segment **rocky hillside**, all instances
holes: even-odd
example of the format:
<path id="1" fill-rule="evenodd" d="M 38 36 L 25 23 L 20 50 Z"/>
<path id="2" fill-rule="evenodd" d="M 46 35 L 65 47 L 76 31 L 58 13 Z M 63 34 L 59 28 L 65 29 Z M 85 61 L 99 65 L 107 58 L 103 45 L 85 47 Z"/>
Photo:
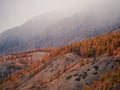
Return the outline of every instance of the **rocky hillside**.
<path id="1" fill-rule="evenodd" d="M 6 76 L 0 78 L 0 89 L 3 90 L 7 89 L 14 90 L 95 90 L 113 90 L 120 89 L 119 85 L 120 83 L 120 36 L 120 32 L 113 32 L 108 34 L 102 35 L 84 40 L 66 45 L 54 48 L 44 48 L 31 50 L 18 53 L 13 53 L 7 56 L 2 56 L 0 62 L 1 60 L 1 65 L 2 64 L 14 61 L 17 65 L 18 63 L 23 65 L 22 68 L 15 71 Z"/>
<path id="2" fill-rule="evenodd" d="M 109 72 L 115 71 L 117 67 L 115 62 L 114 61 L 113 57 L 108 57 L 110 56 L 103 55 L 97 58 L 97 60 L 95 61 L 91 58 L 86 58 L 88 59 L 82 58 L 71 53 L 67 54 L 63 55 L 65 56 L 60 56 L 53 58 L 50 64 L 42 71 L 26 82 L 16 89 L 21 90 L 21 89 L 24 90 L 82 90 L 82 88 L 86 85 L 91 85 L 93 82 L 98 80 L 101 74 L 105 73 L 107 71 L 111 71 Z M 120 56 L 119 54 L 119 58 L 120 60 Z M 80 63 L 83 62 L 84 64 Z"/>

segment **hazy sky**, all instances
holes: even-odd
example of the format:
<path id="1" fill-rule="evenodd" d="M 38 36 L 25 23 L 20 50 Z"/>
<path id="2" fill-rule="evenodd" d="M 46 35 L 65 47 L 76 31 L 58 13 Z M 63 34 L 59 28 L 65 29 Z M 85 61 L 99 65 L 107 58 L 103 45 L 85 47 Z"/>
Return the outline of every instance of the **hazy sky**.
<path id="1" fill-rule="evenodd" d="M 42 13 L 49 12 L 57 10 L 69 8 L 74 7 L 78 7 L 76 6 L 80 5 L 80 1 L 82 2 L 81 5 L 82 7 L 82 3 L 86 1 L 87 0 L 0 0 L 0 32 L 2 32 L 7 29 L 12 27 L 21 25 L 22 24 L 33 17 L 38 15 Z"/>
<path id="2" fill-rule="evenodd" d="M 96 5 L 96 6 L 100 4 L 98 3 L 105 3 L 105 6 L 109 4 L 110 2 L 112 6 L 110 7 L 116 7 L 116 4 L 120 6 L 119 4 L 120 0 L 0 0 L 0 33 L 10 28 L 17 26 L 19 26 L 35 16 L 36 16 L 43 13 L 48 12 L 65 9 L 71 9 L 71 12 L 77 9 L 80 10 L 88 9 L 92 6 Z"/>

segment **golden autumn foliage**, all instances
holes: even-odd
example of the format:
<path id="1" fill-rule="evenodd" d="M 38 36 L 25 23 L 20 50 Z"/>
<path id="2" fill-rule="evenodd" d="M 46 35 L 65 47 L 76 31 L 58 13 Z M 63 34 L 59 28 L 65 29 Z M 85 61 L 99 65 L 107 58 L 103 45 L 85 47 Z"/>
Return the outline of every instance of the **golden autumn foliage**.
<path id="1" fill-rule="evenodd" d="M 63 55 L 67 53 L 72 52 L 83 57 L 94 57 L 94 58 L 103 54 L 112 55 L 114 55 L 118 53 L 119 51 L 120 53 L 120 32 L 112 32 L 114 33 L 110 33 L 103 35 L 99 36 L 84 40 L 77 42 L 72 43 L 68 45 L 65 45 L 60 47 L 54 48 L 52 48 L 48 51 L 51 53 L 51 57 L 57 56 L 59 55 Z"/>
<path id="2" fill-rule="evenodd" d="M 68 50 L 65 52 L 74 52 L 79 55 L 85 57 L 96 57 L 101 55 L 104 54 L 112 55 L 116 53 L 114 52 L 120 49 L 117 48 L 120 48 L 120 32 L 113 32 L 115 33 L 111 33 L 95 37 L 85 40 L 79 41 L 81 42 L 76 42 L 66 46 L 63 50 L 63 51 L 66 50 Z"/>

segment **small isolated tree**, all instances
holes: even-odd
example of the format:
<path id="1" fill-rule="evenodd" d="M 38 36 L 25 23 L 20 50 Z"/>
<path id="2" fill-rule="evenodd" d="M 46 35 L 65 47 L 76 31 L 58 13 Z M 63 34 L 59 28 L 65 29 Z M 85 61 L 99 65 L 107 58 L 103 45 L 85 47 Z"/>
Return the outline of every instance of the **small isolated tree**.
<path id="1" fill-rule="evenodd" d="M 83 90 L 93 90 L 90 86 L 86 85 L 87 86 L 84 86 Z"/>
<path id="2" fill-rule="evenodd" d="M 80 59 L 80 66 L 84 66 L 85 64 L 83 59 Z"/>

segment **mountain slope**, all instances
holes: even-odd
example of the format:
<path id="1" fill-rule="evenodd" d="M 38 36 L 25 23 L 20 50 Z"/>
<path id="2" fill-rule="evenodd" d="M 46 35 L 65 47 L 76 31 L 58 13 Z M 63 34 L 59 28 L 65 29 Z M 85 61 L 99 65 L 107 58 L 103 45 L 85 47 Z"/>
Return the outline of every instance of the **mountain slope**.
<path id="1" fill-rule="evenodd" d="M 17 47 L 15 46 L 19 46 L 22 42 L 22 40 L 21 33 L 18 31 L 15 30 L 19 28 L 16 27 L 12 29 L 11 29 L 6 32 L 2 33 L 0 36 L 0 50 L 1 52 L 7 50 L 12 49 L 13 47 L 13 49 Z"/>
<path id="2" fill-rule="evenodd" d="M 89 12 L 73 14 L 65 17 L 64 15 L 57 13 L 59 14 L 53 13 L 47 14 L 38 16 L 34 18 L 22 25 L 22 26 L 11 29 L 0 34 L 0 53 L 7 53 L 12 52 L 25 50 L 34 48 L 47 47 L 54 47 L 70 43 L 76 41 L 77 41 L 91 37 L 106 33 L 113 31 L 114 31 L 114 29 L 119 27 L 120 25 L 120 18 L 117 12 L 114 13 L 116 14 L 110 17 L 103 18 L 100 16 L 104 16 L 106 14 L 102 12 L 101 13 L 95 12 L 94 11 Z M 107 15 L 111 14 L 110 13 L 109 11 Z"/>
<path id="3" fill-rule="evenodd" d="M 119 75 L 119 69 L 118 69 L 120 65 L 120 43 L 119 45 L 120 39 L 120 32 L 116 32 L 116 33 L 109 34 L 96 37 L 87 40 L 83 40 L 81 44 L 77 44 L 81 42 L 73 43 L 72 46 L 70 45 L 67 46 L 69 47 L 63 46 L 64 50 L 61 46 L 60 48 L 62 51 L 59 51 L 59 48 L 58 50 L 59 54 L 54 57 L 53 57 L 46 63 L 46 67 L 32 78 L 28 80 L 28 81 L 24 83 L 19 87 L 16 89 L 21 90 L 21 89 L 24 90 L 81 90 L 84 88 L 86 88 L 84 90 L 93 90 L 93 87 L 90 88 L 92 89 L 86 89 L 88 86 L 89 85 L 93 85 L 95 89 L 100 88 L 106 88 L 105 90 L 110 90 L 108 89 L 112 88 L 112 90 L 115 90 L 117 84 L 119 85 L 120 76 Z M 89 50 L 91 46 L 95 47 L 95 44 L 97 44 L 97 48 L 95 51 L 98 49 L 98 52 L 95 52 L 93 55 L 90 56 L 88 55 L 93 53 Z M 109 84 L 106 83 L 108 79 L 108 78 L 113 81 L 114 84 L 110 84 L 112 83 L 111 80 Z M 104 78 L 103 81 L 100 81 L 100 83 L 97 83 L 99 80 L 99 78 Z M 58 53 L 57 52 L 57 50 L 55 50 L 54 54 Z M 116 48 L 113 49 L 112 48 L 114 48 L 110 45 L 112 45 Z M 105 44 L 103 43 L 108 43 L 104 45 L 106 46 L 102 46 Z M 63 54 L 63 51 L 66 51 L 65 53 Z M 82 53 L 80 54 L 78 54 L 78 52 Z M 103 75 L 105 77 L 100 77 Z M 100 45 L 101 42 L 103 45 Z M 112 49 L 112 53 L 111 54 L 111 49 Z M 110 86 L 105 86 L 105 85 L 109 85 Z M 94 45 L 94 46 L 91 44 L 93 43 Z M 80 51 L 79 50 L 79 48 L 81 48 Z M 101 89 L 99 90 L 103 90 L 104 89 Z M 95 55 L 96 57 L 96 58 L 94 57 Z M 113 75 L 114 77 L 111 76 Z"/>
<path id="4" fill-rule="evenodd" d="M 97 89 L 100 87 L 101 88 L 105 88 L 105 90 L 109 90 L 111 88 L 115 88 L 119 87 L 120 75 L 119 69 L 120 63 L 120 32 L 113 32 L 111 33 L 102 35 L 84 40 L 55 48 L 50 48 L 36 49 L 28 51 L 26 51 L 18 53 L 13 53 L 7 56 L 2 56 L 0 59 L 0 63 L 11 62 L 16 62 L 22 64 L 23 67 L 19 70 L 15 71 L 7 77 L 0 79 L 0 89 L 26 90 L 77 90 L 82 89 L 86 90 L 86 88 L 92 88 L 89 90 L 93 90 L 93 87 Z M 113 80 L 109 82 L 111 83 L 106 83 L 110 80 Z M 102 75 L 103 77 L 100 76 Z"/>

